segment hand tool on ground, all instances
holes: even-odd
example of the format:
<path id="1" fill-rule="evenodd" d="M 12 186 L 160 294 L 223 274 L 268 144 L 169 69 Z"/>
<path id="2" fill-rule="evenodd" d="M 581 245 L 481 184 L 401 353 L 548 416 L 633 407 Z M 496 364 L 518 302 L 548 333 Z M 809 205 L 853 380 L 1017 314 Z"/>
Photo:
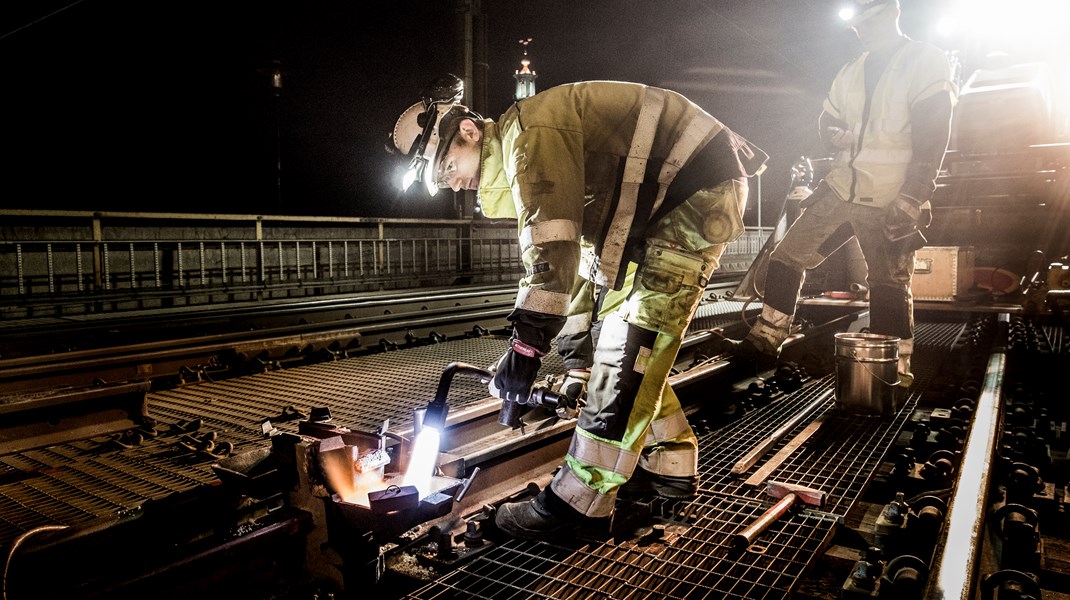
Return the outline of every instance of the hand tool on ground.
<path id="1" fill-rule="evenodd" d="M 747 479 L 744 484 L 750 487 L 759 487 L 765 483 L 766 479 L 797 450 L 818 432 L 825 422 L 826 415 L 821 415 L 811 422 Z"/>
<path id="2" fill-rule="evenodd" d="M 819 508 L 824 504 L 825 495 L 822 491 L 798 485 L 783 482 L 769 481 L 766 492 L 773 499 L 779 500 L 755 521 L 736 534 L 732 535 L 732 543 L 738 549 L 745 549 L 774 522 L 787 513 L 798 502 Z"/>
<path id="3" fill-rule="evenodd" d="M 741 475 L 757 462 L 761 457 L 773 447 L 791 430 L 812 413 L 826 402 L 827 398 L 834 393 L 834 389 L 829 389 L 797 413 L 769 436 L 760 442 L 735 464 L 731 470 L 731 475 Z"/>

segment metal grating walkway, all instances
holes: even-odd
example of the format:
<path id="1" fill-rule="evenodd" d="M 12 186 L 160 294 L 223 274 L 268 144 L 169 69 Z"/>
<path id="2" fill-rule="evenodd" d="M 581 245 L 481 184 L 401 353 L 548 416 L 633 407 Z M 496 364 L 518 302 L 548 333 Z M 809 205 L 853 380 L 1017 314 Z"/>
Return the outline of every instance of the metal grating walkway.
<path id="1" fill-rule="evenodd" d="M 688 328 L 689 334 L 705 330 L 728 326 L 737 323 L 742 323 L 745 315 L 752 318 L 760 312 L 762 305 L 760 301 L 745 302 L 729 300 L 720 300 L 713 302 L 705 302 L 700 304 Z"/>
<path id="2" fill-rule="evenodd" d="M 80 526 L 115 517 L 142 504 L 219 482 L 210 465 L 227 455 L 218 451 L 225 442 L 237 453 L 268 444 L 260 424 L 269 419 L 279 430 L 297 432 L 297 415 L 307 415 L 312 408 L 329 406 L 334 422 L 353 429 L 375 431 L 389 418 L 391 431 L 405 431 L 412 426 L 413 409 L 424 407 L 435 395 L 442 372 L 450 362 L 462 361 L 479 366 L 492 364 L 507 348 L 506 338 L 486 336 L 258 374 L 217 382 L 203 382 L 148 394 L 148 413 L 157 422 L 152 432 L 142 428 L 137 438 L 111 436 L 84 440 L 0 456 L 0 551 L 9 547 L 20 535 L 41 526 Z M 457 376 L 450 387 L 450 410 L 458 410 L 488 400 L 487 388 L 472 377 Z M 551 352 L 544 361 L 544 373 L 561 372 L 560 357 Z M 215 450 L 196 451 L 187 446 L 210 443 Z"/>
<path id="3" fill-rule="evenodd" d="M 411 599 L 482 599 L 509 600 L 527 598 L 581 599 L 600 598 L 619 600 L 656 599 L 748 599 L 783 598 L 832 536 L 835 519 L 823 512 L 803 512 L 782 523 L 779 530 L 767 532 L 763 551 L 740 551 L 732 549 L 730 536 L 763 512 L 768 505 L 741 499 L 704 493 L 686 506 L 687 515 L 665 523 L 664 535 L 659 541 L 568 545 L 512 540 L 488 551 L 466 565 L 435 582 L 405 597 Z"/>
<path id="4" fill-rule="evenodd" d="M 834 376 L 830 375 L 798 392 L 750 413 L 731 426 L 719 430 L 700 440 L 700 448 L 714 450 L 700 454 L 699 467 L 703 491 L 759 500 L 763 498 L 764 488 L 744 485 L 745 478 L 762 467 L 762 460 L 739 478 L 730 473 L 734 464 L 758 442 L 773 433 L 785 420 L 813 402 L 825 397 L 819 408 L 786 435 L 764 458 L 771 457 L 810 422 L 821 416 L 825 422 L 804 447 L 797 450 L 776 470 L 771 479 L 821 490 L 826 494 L 824 511 L 843 517 L 864 490 L 866 483 L 911 414 L 916 403 L 916 395 L 912 396 L 894 418 L 886 418 L 852 415 L 836 408 L 833 396 Z"/>
<path id="5" fill-rule="evenodd" d="M 478 556 L 465 565 L 405 597 L 411 600 L 552 598 L 561 599 L 611 598 L 615 600 L 662 599 L 788 599 L 805 571 L 831 541 L 836 526 L 865 491 L 865 487 L 917 405 L 918 385 L 894 418 L 847 415 L 834 406 L 832 374 L 721 429 L 699 437 L 701 489 L 698 497 L 689 501 L 652 500 L 647 503 L 618 500 L 617 516 L 646 512 L 665 529 L 660 539 L 555 544 L 512 539 Z M 759 468 L 810 421 L 823 414 L 826 422 L 809 443 L 793 453 L 775 472 L 773 479 L 820 489 L 828 494 L 823 509 L 795 511 L 771 526 L 746 552 L 734 549 L 731 537 L 769 508 L 762 487 L 747 488 L 742 480 Z M 731 478 L 730 469 L 743 454 L 803 407 L 824 396 L 824 403 L 777 444 L 741 478 Z M 932 370 L 922 368 L 917 381 L 925 380 Z"/>
<path id="6" fill-rule="evenodd" d="M 832 422 L 776 471 L 776 479 L 824 489 L 830 496 L 823 511 L 800 511 L 774 525 L 761 539 L 764 552 L 734 552 L 729 537 L 766 510 L 761 489 L 749 489 L 727 475 L 738 454 L 769 433 L 799 408 L 828 391 L 834 380 L 828 377 L 700 438 L 702 487 L 698 498 L 687 502 L 619 503 L 620 514 L 644 511 L 664 525 L 664 537 L 648 542 L 546 544 L 510 540 L 409 596 L 417 598 L 784 598 L 831 537 L 837 524 L 863 492 L 868 478 L 909 417 L 920 390 L 940 360 L 920 361 L 913 395 L 894 420 L 838 415 L 828 398 L 822 410 Z M 0 457 L 0 549 L 35 527 L 55 525 L 78 526 L 113 517 L 149 501 L 218 482 L 211 466 L 220 456 L 181 448 L 180 439 L 232 442 L 236 453 L 265 443 L 259 424 L 268 419 L 282 430 L 296 430 L 296 422 L 284 418 L 289 410 L 307 414 L 308 409 L 327 405 L 340 425 L 373 431 L 389 418 L 395 432 L 411 427 L 412 409 L 422 407 L 433 397 L 443 368 L 455 360 L 487 366 L 506 349 L 505 338 L 482 337 L 248 376 L 220 382 L 204 382 L 149 394 L 149 411 L 159 430 L 144 439 L 90 439 Z M 941 357 L 963 325 L 918 325 L 919 356 Z M 459 376 L 451 387 L 451 410 L 478 404 L 487 398 L 486 388 L 473 379 Z M 552 352 L 543 365 L 547 373 L 561 369 L 560 359 Z M 198 429 L 182 429 L 197 420 Z"/>

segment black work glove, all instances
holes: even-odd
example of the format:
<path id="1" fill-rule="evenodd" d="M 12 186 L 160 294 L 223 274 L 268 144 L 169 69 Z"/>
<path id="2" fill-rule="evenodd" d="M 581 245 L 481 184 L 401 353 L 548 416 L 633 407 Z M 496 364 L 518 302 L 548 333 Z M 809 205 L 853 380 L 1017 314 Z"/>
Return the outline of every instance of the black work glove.
<path id="1" fill-rule="evenodd" d="M 538 351 L 514 338 L 512 346 L 497 362 L 494 376 L 488 386 L 490 393 L 503 400 L 526 404 L 541 366 L 541 359 Z"/>
<path id="2" fill-rule="evenodd" d="M 887 241 L 896 242 L 911 236 L 922 223 L 922 207 L 923 203 L 905 194 L 899 194 L 893 202 L 886 210 L 883 221 L 883 231 Z"/>

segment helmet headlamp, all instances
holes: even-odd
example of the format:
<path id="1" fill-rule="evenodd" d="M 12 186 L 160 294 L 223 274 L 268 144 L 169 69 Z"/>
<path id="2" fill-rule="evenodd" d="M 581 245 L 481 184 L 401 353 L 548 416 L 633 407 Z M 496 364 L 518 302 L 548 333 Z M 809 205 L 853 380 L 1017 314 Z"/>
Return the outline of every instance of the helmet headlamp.
<path id="1" fill-rule="evenodd" d="M 853 0 L 847 2 L 839 12 L 839 16 L 848 26 L 853 27 L 888 8 L 891 5 L 896 5 L 899 0 Z"/>
<path id="2" fill-rule="evenodd" d="M 441 127 L 447 115 L 465 115 L 479 117 L 457 102 L 463 97 L 463 84 L 459 78 L 448 75 L 434 81 L 423 95 L 423 100 L 409 107 L 399 118 L 393 130 L 393 145 L 410 160 L 401 181 L 402 191 L 407 190 L 413 183 L 422 182 L 430 195 L 435 195 L 439 189 L 435 166 L 440 151 L 446 148 L 440 144 Z"/>

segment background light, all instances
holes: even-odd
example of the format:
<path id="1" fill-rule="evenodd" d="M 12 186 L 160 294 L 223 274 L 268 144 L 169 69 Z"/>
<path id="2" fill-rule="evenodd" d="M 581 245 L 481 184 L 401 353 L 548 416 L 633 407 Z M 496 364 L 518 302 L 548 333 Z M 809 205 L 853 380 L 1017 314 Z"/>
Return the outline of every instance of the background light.
<path id="1" fill-rule="evenodd" d="M 958 29 L 956 21 L 953 18 L 946 16 L 939 18 L 936 25 L 936 30 L 939 35 L 946 37 L 954 35 Z"/>
<path id="2" fill-rule="evenodd" d="M 1001 0 L 958 0 L 947 15 L 940 20 L 942 32 L 957 33 L 974 38 L 987 38 L 1008 41 L 1025 41 L 1046 36 L 1061 36 L 1067 22 L 1070 18 L 1070 3 L 1065 0 L 1022 0 L 1012 3 Z"/>

